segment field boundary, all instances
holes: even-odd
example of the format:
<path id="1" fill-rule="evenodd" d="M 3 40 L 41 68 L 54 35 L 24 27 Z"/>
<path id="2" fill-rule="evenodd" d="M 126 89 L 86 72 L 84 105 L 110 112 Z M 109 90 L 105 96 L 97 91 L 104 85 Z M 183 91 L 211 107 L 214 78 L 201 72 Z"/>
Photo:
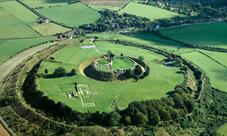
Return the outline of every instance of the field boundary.
<path id="1" fill-rule="evenodd" d="M 132 0 L 128 0 L 127 3 L 126 3 L 116 12 L 119 12 L 125 8 L 128 4 L 132 2 Z"/>
<path id="2" fill-rule="evenodd" d="M 43 38 L 54 37 L 52 36 L 44 36 L 40 37 L 32 37 L 18 38 L 0 38 L 0 40 L 21 40 L 34 39 Z"/>
<path id="3" fill-rule="evenodd" d="M 207 54 L 201 51 L 197 51 L 207 57 L 213 61 L 217 63 L 227 69 L 227 66 L 226 66 L 217 60 L 213 58 Z"/>
<path id="4" fill-rule="evenodd" d="M 227 49 L 218 47 L 214 47 L 204 46 L 197 45 L 184 42 L 170 37 L 163 34 L 159 31 L 151 31 L 151 33 L 158 37 L 163 38 L 163 39 L 178 43 L 179 44 L 183 46 L 183 47 L 199 49 L 205 50 L 218 52 L 227 53 Z"/>
<path id="5" fill-rule="evenodd" d="M 54 42 L 57 40 L 52 39 L 54 40 L 49 40 L 45 41 L 44 39 L 44 41 L 34 45 L 29 46 L 29 47 L 22 50 L 18 52 L 12 56 L 1 63 L 0 64 L 1 65 L 8 61 L 11 57 L 14 57 L 19 54 L 29 49 L 33 48 L 37 46 L 41 46 L 48 43 Z M 38 38 L 44 38 L 42 37 L 35 37 Z M 30 39 L 34 39 L 32 38 L 27 38 Z M 3 40 L 5 40 L 4 38 Z M 17 40 L 16 38 L 15 40 Z M 1 39 L 0 38 L 0 40 L 1 40 Z M 44 44 L 43 45 L 43 43 L 44 43 Z"/>
<path id="6" fill-rule="evenodd" d="M 30 30 L 39 35 L 39 37 L 37 36 L 33 36 L 36 38 L 41 38 L 42 36 L 40 33 L 35 30 L 30 26 L 27 24 L 25 24 L 27 23 L 23 21 L 19 18 L 13 14 L 7 11 L 3 8 L 0 7 L 2 10 L 11 16 L 17 19 L 18 21 L 19 22 L 23 24 L 29 28 Z M 8 38 L 3 38 L 6 39 Z M 22 38 L 24 38 L 23 36 Z M 1 37 L 0 39 L 2 39 Z M 20 4 L 20 3 L 19 2 L 19 4 Z M 27 30 L 27 29 L 26 28 L 26 30 Z M 26 37 L 25 36 L 25 38 L 26 38 Z"/>
<path id="7" fill-rule="evenodd" d="M 59 23 L 55 21 L 51 20 L 45 16 L 39 13 L 39 12 L 32 8 L 27 5 L 21 1 L 19 0 L 15 0 L 22 5 L 30 11 L 35 14 L 39 17 L 44 18 L 46 18 L 50 20 L 50 22 L 55 23 L 57 25 L 59 25 L 66 28 L 73 29 L 73 27 L 68 26 L 61 23 Z"/>
<path id="8" fill-rule="evenodd" d="M 81 1 L 79 2 L 91 9 L 99 13 L 100 15 L 99 11 L 89 6 L 89 4 L 87 4 L 83 1 Z"/>

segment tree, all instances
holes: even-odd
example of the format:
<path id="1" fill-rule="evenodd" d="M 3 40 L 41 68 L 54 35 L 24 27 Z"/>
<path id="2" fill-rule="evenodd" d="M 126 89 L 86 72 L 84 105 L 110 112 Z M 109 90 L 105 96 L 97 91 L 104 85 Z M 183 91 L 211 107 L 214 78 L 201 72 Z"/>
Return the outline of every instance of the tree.
<path id="1" fill-rule="evenodd" d="M 72 69 L 70 73 L 71 76 L 78 74 L 77 73 L 75 69 Z"/>
<path id="2" fill-rule="evenodd" d="M 160 117 L 163 121 L 167 121 L 171 119 L 170 113 L 164 109 L 163 109 L 159 111 L 159 115 Z"/>
<path id="3" fill-rule="evenodd" d="M 114 126 L 119 125 L 121 117 L 121 116 L 118 112 L 114 111 L 115 112 L 110 113 L 108 117 L 108 125 L 110 126 Z"/>
<path id="4" fill-rule="evenodd" d="M 113 54 L 111 50 L 108 50 L 107 53 L 108 55 Z"/>
<path id="5" fill-rule="evenodd" d="M 131 121 L 131 117 L 129 116 L 125 116 L 124 118 L 124 122 L 126 125 L 130 125 L 132 122 Z"/>
<path id="6" fill-rule="evenodd" d="M 170 114 L 171 114 L 171 118 L 174 119 L 175 119 L 179 118 L 179 114 L 178 111 L 174 110 L 172 110 Z"/>
<path id="7" fill-rule="evenodd" d="M 155 110 L 153 110 L 153 111 L 149 113 L 149 124 L 153 125 L 157 125 L 160 121 L 160 117 L 157 111 Z"/>
<path id="8" fill-rule="evenodd" d="M 144 57 L 143 56 L 139 56 L 138 58 L 140 61 L 144 61 Z"/>
<path id="9" fill-rule="evenodd" d="M 133 123 L 136 125 L 143 125 L 147 123 L 148 121 L 147 115 L 146 117 L 143 113 L 139 112 L 137 113 L 136 113 L 133 119 Z"/>
<path id="10" fill-rule="evenodd" d="M 54 57 L 50 57 L 50 60 L 53 61 L 56 59 Z"/>
<path id="11" fill-rule="evenodd" d="M 66 72 L 65 68 L 61 67 L 57 68 L 56 68 L 53 74 L 55 78 L 56 77 L 61 77 L 66 76 Z"/>
<path id="12" fill-rule="evenodd" d="M 175 60 L 175 61 L 178 66 L 182 64 L 182 60 L 180 58 L 176 57 Z"/>
<path id="13" fill-rule="evenodd" d="M 135 77 L 136 76 L 140 76 L 143 72 L 142 68 L 140 67 L 142 66 L 136 65 L 134 72 Z"/>
<path id="14" fill-rule="evenodd" d="M 45 69 L 45 75 L 49 74 L 48 73 L 48 69 Z"/>

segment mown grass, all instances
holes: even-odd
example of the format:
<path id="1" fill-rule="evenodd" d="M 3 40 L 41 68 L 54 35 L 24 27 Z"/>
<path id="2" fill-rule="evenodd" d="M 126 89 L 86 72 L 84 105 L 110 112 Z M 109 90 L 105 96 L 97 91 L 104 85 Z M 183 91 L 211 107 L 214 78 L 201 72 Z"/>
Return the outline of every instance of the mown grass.
<path id="1" fill-rule="evenodd" d="M 9 1 L 7 2 L 2 2 L 0 3 L 0 7 L 2 7 L 2 9 L 0 9 L 1 20 L 0 25 L 2 27 L 1 31 L 0 38 L 4 39 L 5 38 L 26 38 L 31 37 L 29 38 L 35 37 L 48 36 L 53 35 L 57 33 L 61 33 L 70 30 L 56 24 L 51 23 L 45 24 L 40 24 L 36 23 L 36 21 L 38 17 L 37 15 L 33 13 L 22 5 L 16 1 Z"/>
<path id="2" fill-rule="evenodd" d="M 135 67 L 134 64 L 134 62 L 133 62 L 127 58 L 123 57 L 123 58 L 118 57 L 120 58 L 117 58 L 113 59 L 112 71 L 113 70 L 122 70 L 120 69 L 124 70 L 131 69 Z M 107 64 L 111 63 L 106 59 L 102 59 L 97 61 L 96 69 L 100 71 L 104 71 L 109 72 L 110 70 L 109 65 Z"/>
<path id="3" fill-rule="evenodd" d="M 45 16 L 50 19 L 64 25 L 72 27 L 81 26 L 79 25 L 93 23 L 100 17 L 100 14 L 96 11 L 79 2 L 79 3 L 72 4 L 58 7 L 54 7 L 50 8 L 51 7 L 41 9 L 37 9 L 37 11 Z"/>
<path id="4" fill-rule="evenodd" d="M 227 37 L 226 39 L 227 31 L 227 23 L 225 22 L 221 22 L 219 23 L 201 24 L 192 25 L 179 27 L 174 28 L 170 29 L 162 30 L 161 32 L 162 34 L 181 41 L 192 44 L 203 46 L 209 46 L 227 48 Z"/>
<path id="5" fill-rule="evenodd" d="M 199 52 L 190 52 L 192 53 L 188 53 L 181 55 L 185 58 L 191 61 L 195 64 L 197 65 L 204 70 L 210 79 L 211 81 L 211 85 L 214 87 L 224 91 L 227 91 L 227 73 L 227 69 L 211 59 L 203 54 L 202 54 Z"/>
<path id="6" fill-rule="evenodd" d="M 98 11 L 107 9 L 115 11 L 120 10 L 120 7 L 113 6 L 99 5 L 89 5 L 90 7 Z"/>
<path id="7" fill-rule="evenodd" d="M 215 60 L 221 63 L 222 64 L 227 67 L 227 53 L 217 52 L 213 51 L 201 50 L 199 50 L 209 56 Z"/>
<path id="8" fill-rule="evenodd" d="M 52 6 L 58 6 L 67 5 L 68 1 L 69 0 L 23 0 L 23 2 L 27 5 L 32 8 L 38 8 L 42 7 L 44 8 Z"/>
<path id="9" fill-rule="evenodd" d="M 40 35 L 34 31 L 24 23 L 14 16 L 5 11 L 4 9 L 0 8 L 0 19 L 1 17 L 0 26 L 0 39 L 15 38 L 33 37 L 40 37 Z M 2 6 L 1 3 L 0 6 Z"/>
<path id="10" fill-rule="evenodd" d="M 32 46 L 36 45 L 44 41 L 48 41 L 54 39 L 53 37 L 43 37 L 45 38 L 40 38 L 24 39 L 8 40 L 0 40 L 0 64 L 2 63 L 11 57 L 15 55 L 19 52 L 29 48 Z"/>
<path id="11" fill-rule="evenodd" d="M 84 112 L 91 111 L 91 112 L 98 111 L 112 111 L 111 105 L 115 100 L 121 109 L 125 108 L 130 102 L 134 101 L 138 101 L 152 99 L 159 99 L 164 96 L 166 96 L 166 93 L 172 90 L 176 84 L 180 84 L 183 80 L 183 76 L 176 73 L 178 69 L 171 67 L 166 67 L 160 64 L 155 61 L 164 59 L 164 57 L 145 50 L 133 47 L 129 47 L 117 45 L 107 42 L 97 42 L 97 48 L 103 52 L 110 50 L 115 54 L 123 53 L 128 56 L 132 56 L 136 58 L 140 56 L 144 56 L 146 64 L 148 64 L 151 69 L 151 72 L 149 76 L 142 80 L 137 82 L 129 81 L 121 82 L 117 81 L 111 82 L 103 82 L 95 80 L 85 77 L 79 73 L 75 76 L 71 77 L 60 78 L 50 79 L 39 78 L 37 82 L 38 82 L 39 89 L 43 90 L 50 97 L 56 101 L 59 101 L 64 103 L 76 110 Z M 53 63 L 47 61 L 43 62 L 39 72 L 43 74 L 45 69 L 48 69 L 49 73 L 53 73 L 54 69 L 60 66 L 64 67 L 68 71 L 74 68 L 79 72 L 79 65 L 83 62 L 87 60 L 92 57 L 101 55 L 93 49 L 81 49 L 77 46 L 72 46 L 59 51 L 55 54 L 53 56 L 57 62 Z M 80 99 L 74 99 L 68 98 L 67 93 L 68 92 L 73 90 L 75 82 L 81 84 L 87 84 L 93 89 L 97 91 L 97 95 L 93 97 L 96 107 L 92 107 L 88 108 L 82 107 Z"/>
<path id="12" fill-rule="evenodd" d="M 1 2 L 0 5 L 4 10 L 13 15 L 23 22 L 29 25 L 30 25 L 34 24 L 36 20 L 38 17 L 38 16 L 31 12 L 22 5 L 20 4 L 16 1 L 10 1 L 6 2 Z"/>
<path id="13" fill-rule="evenodd" d="M 90 37 L 97 37 L 100 39 L 108 39 L 117 40 L 115 39 L 123 40 L 131 42 L 137 42 L 135 43 L 145 44 L 148 46 L 150 46 L 158 48 L 165 50 L 169 52 L 173 52 L 177 54 L 181 54 L 187 51 L 191 51 L 191 49 L 183 47 L 179 44 L 171 41 L 160 38 L 156 36 L 151 33 L 143 33 L 127 34 L 129 35 L 124 34 L 108 33 L 97 33 L 93 34 L 88 34 L 85 36 Z"/>
<path id="14" fill-rule="evenodd" d="M 59 25 L 53 24 L 55 23 L 48 23 L 46 24 L 41 24 L 32 26 L 33 29 L 37 31 L 42 35 L 45 36 L 49 36 L 54 35 L 58 33 L 63 33 L 70 30 L 70 29 L 63 27 Z"/>
<path id="15" fill-rule="evenodd" d="M 151 6 L 140 4 L 133 2 L 130 3 L 120 11 L 120 13 L 124 13 L 133 14 L 134 15 L 148 18 L 153 21 L 155 20 L 167 18 L 171 18 L 175 16 L 178 16 L 179 14 L 165 10 L 157 7 Z"/>

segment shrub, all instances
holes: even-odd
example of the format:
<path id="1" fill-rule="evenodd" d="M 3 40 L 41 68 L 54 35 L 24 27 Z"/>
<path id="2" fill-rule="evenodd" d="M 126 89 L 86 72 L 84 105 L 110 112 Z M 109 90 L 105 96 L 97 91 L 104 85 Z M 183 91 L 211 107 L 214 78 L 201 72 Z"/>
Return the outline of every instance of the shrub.
<path id="1" fill-rule="evenodd" d="M 77 73 L 75 69 L 72 69 L 70 73 L 71 76 L 78 74 Z"/>
<path id="2" fill-rule="evenodd" d="M 56 77 L 61 77 L 66 76 L 67 73 L 66 72 L 65 68 L 61 67 L 57 68 L 56 68 L 53 74 L 55 78 Z"/>
<path id="3" fill-rule="evenodd" d="M 148 121 L 147 115 L 146 117 L 143 113 L 139 112 L 137 113 L 136 113 L 133 119 L 133 123 L 136 125 L 143 125 L 147 123 Z"/>

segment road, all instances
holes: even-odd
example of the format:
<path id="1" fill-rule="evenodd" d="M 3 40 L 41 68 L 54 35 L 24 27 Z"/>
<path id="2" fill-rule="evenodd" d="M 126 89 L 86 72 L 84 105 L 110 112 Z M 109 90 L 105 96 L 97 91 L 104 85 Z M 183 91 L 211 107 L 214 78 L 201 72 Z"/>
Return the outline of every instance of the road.
<path id="1" fill-rule="evenodd" d="M 1 83 L 8 74 L 10 74 L 10 73 L 14 68 L 25 60 L 29 58 L 31 56 L 40 51 L 45 49 L 54 44 L 56 43 L 49 43 L 47 44 L 46 44 L 38 46 L 33 47 L 18 54 L 12 58 L 8 60 L 2 64 L 0 66 L 0 86 L 1 84 Z"/>
<path id="2" fill-rule="evenodd" d="M 47 48 L 56 43 L 49 43 L 47 44 L 46 44 L 38 46 L 33 47 L 18 54 L 12 58 L 8 60 L 2 64 L 0 66 L 0 87 L 1 85 L 1 84 L 5 77 L 11 73 L 14 68 L 25 60 L 29 58 L 31 56 L 38 52 Z M 6 129 L 5 129 L 1 123 L 1 120 L 0 122 L 0 136 L 10 136 L 10 135 Z"/>
<path id="3" fill-rule="evenodd" d="M 0 124 L 0 136 L 10 136 L 10 135 L 6 129 L 4 128 L 2 124 Z"/>

